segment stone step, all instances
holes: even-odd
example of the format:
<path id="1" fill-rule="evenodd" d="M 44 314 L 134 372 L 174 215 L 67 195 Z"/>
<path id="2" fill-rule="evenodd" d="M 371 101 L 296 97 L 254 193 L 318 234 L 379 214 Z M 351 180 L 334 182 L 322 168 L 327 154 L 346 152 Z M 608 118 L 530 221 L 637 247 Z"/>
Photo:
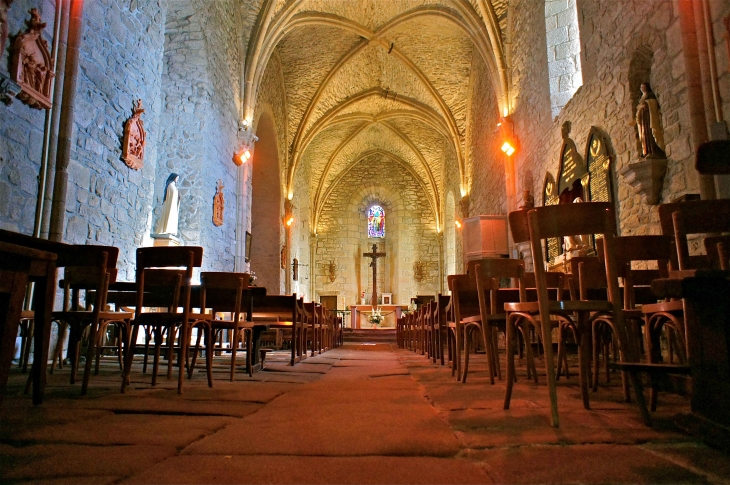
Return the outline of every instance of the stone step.
<path id="1" fill-rule="evenodd" d="M 362 342 L 395 343 L 396 339 L 396 333 L 394 329 L 359 329 L 355 330 L 351 329 L 344 329 L 344 342 Z"/>

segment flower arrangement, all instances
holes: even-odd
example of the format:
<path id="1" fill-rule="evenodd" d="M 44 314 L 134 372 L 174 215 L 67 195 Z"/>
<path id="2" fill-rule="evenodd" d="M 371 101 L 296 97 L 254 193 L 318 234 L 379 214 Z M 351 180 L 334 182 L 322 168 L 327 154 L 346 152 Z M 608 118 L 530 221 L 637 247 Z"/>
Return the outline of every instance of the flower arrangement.
<path id="1" fill-rule="evenodd" d="M 249 276 L 249 286 L 255 286 L 255 281 L 257 278 L 254 271 L 250 271 Z"/>
<path id="2" fill-rule="evenodd" d="M 381 323 L 383 319 L 380 309 L 376 309 L 374 308 L 369 318 L 370 323 L 374 325 L 377 325 Z"/>

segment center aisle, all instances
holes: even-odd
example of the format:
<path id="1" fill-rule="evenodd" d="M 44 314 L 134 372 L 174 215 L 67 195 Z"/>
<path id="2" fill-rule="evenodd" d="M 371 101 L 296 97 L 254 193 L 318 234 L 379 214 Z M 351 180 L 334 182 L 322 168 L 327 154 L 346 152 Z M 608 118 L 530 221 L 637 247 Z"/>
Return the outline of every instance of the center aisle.
<path id="1" fill-rule="evenodd" d="M 440 417 L 424 396 L 423 388 L 415 381 L 389 345 L 366 345 L 343 346 L 289 368 L 282 366 L 267 366 L 269 371 L 325 373 L 315 381 L 304 384 L 274 399 L 257 411 L 186 447 L 179 456 L 170 458 L 133 478 L 130 483 L 165 483 L 182 481 L 189 483 L 491 483 L 486 473 L 475 464 L 454 457 L 462 450 L 453 431 Z"/>

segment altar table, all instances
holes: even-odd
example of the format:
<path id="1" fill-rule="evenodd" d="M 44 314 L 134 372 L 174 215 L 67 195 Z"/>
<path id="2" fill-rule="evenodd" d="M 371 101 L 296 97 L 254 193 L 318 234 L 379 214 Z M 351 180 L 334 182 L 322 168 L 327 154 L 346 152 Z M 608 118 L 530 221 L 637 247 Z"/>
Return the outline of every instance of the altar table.
<path id="1" fill-rule="evenodd" d="M 408 306 L 402 305 L 380 305 L 379 308 L 384 318 L 383 322 L 379 326 L 382 328 L 395 328 L 396 319 L 402 317 L 402 311 L 408 309 Z M 363 317 L 366 323 L 369 316 L 373 309 L 371 305 L 352 305 L 348 308 L 352 311 L 352 329 L 358 329 L 362 328 L 361 323 L 361 317 Z"/>

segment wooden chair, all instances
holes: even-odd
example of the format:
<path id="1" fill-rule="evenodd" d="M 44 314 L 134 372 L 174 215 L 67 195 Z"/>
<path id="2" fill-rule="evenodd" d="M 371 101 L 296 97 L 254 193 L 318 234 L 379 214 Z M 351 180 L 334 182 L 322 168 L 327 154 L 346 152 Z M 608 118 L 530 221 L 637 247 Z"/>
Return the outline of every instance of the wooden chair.
<path id="1" fill-rule="evenodd" d="M 667 340 L 669 347 L 669 366 L 652 368 L 655 375 L 661 368 L 666 373 L 684 374 L 688 371 L 686 355 L 686 331 L 684 317 L 684 302 L 680 300 L 657 302 L 650 290 L 651 282 L 659 278 L 667 278 L 669 261 L 674 250 L 672 236 L 641 235 L 619 237 L 615 238 L 615 252 L 619 276 L 624 280 L 624 313 L 628 321 L 643 323 L 645 352 L 648 363 L 659 365 L 663 363 L 660 344 L 660 336 L 664 328 L 668 331 Z M 658 390 L 656 385 L 652 385 L 650 397 L 650 410 L 656 411 Z M 632 262 L 650 262 L 656 265 L 657 269 L 632 269 Z M 672 369 L 675 352 L 680 365 Z M 604 245 L 599 239 L 598 246 L 600 251 Z"/>
<path id="2" fill-rule="evenodd" d="M 200 308 L 202 313 L 210 307 L 213 317 L 210 321 L 213 343 L 219 334 L 226 330 L 231 335 L 229 339 L 231 356 L 230 369 L 230 382 L 234 381 L 237 353 L 239 340 L 243 340 L 246 353 L 246 369 L 252 376 L 252 324 L 247 321 L 247 309 L 244 303 L 244 294 L 249 282 L 249 273 L 201 272 L 201 285 Z M 219 313 L 229 314 L 231 318 L 221 319 L 214 318 Z M 197 343 L 191 367 L 191 372 L 194 367 L 198 349 Z M 210 354 L 212 359 L 212 352 L 206 351 L 206 357 Z"/>
<path id="3" fill-rule="evenodd" d="M 470 349 L 463 344 L 469 341 L 465 334 L 481 327 L 481 318 L 476 277 L 472 275 L 449 275 L 447 279 L 452 298 L 453 320 L 449 322 L 450 335 L 454 342 L 454 353 L 452 357 L 452 375 L 456 375 L 457 380 L 463 381 L 464 377 L 461 359 L 462 348 L 467 355 Z"/>
<path id="4" fill-rule="evenodd" d="M 96 375 L 99 371 L 99 362 L 106 329 L 110 326 L 116 326 L 119 334 L 123 335 L 127 333 L 133 314 L 129 312 L 111 311 L 107 310 L 107 296 L 109 284 L 116 280 L 116 264 L 119 251 L 116 247 L 86 245 L 88 246 L 75 246 L 74 250 L 62 258 L 61 264 L 65 268 L 64 277 L 61 283 L 63 290 L 63 311 L 53 312 L 53 319 L 59 323 L 59 341 L 56 353 L 60 353 L 61 338 L 67 325 L 70 329 L 69 344 L 69 355 L 72 365 L 70 380 L 73 385 L 76 379 L 82 339 L 85 329 L 89 328 L 87 354 L 81 391 L 82 395 L 86 394 L 88 387 L 92 362 L 96 356 Z M 123 346 L 121 337 L 117 347 L 120 370 L 123 370 Z M 79 302 L 79 293 L 82 289 L 87 295 L 86 306 L 81 306 Z"/>
<path id="5" fill-rule="evenodd" d="M 33 272 L 33 266 L 36 261 L 45 261 L 51 264 L 54 274 L 56 255 L 54 254 L 21 246 L 0 242 L 0 406 L 4 395 L 15 349 L 15 341 L 28 283 Z M 40 362 L 39 354 L 36 354 L 36 360 Z"/>
<path id="6" fill-rule="evenodd" d="M 450 300 L 450 296 L 446 295 L 438 294 L 433 309 L 433 313 L 435 340 L 435 359 L 434 363 L 439 360 L 441 365 L 445 365 L 446 357 L 447 354 L 444 350 L 444 343 L 448 341 L 448 326 L 446 320 L 446 307 L 449 306 Z"/>
<path id="7" fill-rule="evenodd" d="M 526 301 L 526 297 L 523 278 L 524 272 L 524 261 L 513 259 L 485 258 L 469 262 L 469 271 L 474 271 L 477 287 L 477 292 L 480 312 L 479 319 L 479 326 L 482 333 L 487 356 L 491 384 L 494 384 L 494 377 L 502 378 L 497 345 L 497 333 L 500 329 L 506 333 L 506 327 L 507 315 L 504 310 L 505 300 L 502 296 L 505 292 L 500 292 L 500 280 L 505 279 L 511 279 L 517 284 L 519 301 Z M 464 381 L 468 367 L 468 354 L 465 359 Z M 525 340 L 529 343 L 527 335 Z"/>
<path id="8" fill-rule="evenodd" d="M 611 314 L 616 331 L 622 362 L 638 362 L 638 352 L 628 334 L 623 315 L 613 251 L 613 239 L 616 234 L 615 217 L 610 203 L 583 203 L 542 207 L 530 210 L 527 215 L 535 272 L 538 302 L 512 304 L 504 309 L 511 311 L 509 319 L 524 318 L 541 331 L 545 353 L 546 371 L 551 407 L 551 424 L 557 428 L 559 423 L 554 365 L 552 353 L 551 316 L 556 315 L 573 321 L 579 332 L 579 374 L 584 407 L 589 408 L 588 391 L 588 338 L 591 321 L 599 315 Z M 551 301 L 548 296 L 542 247 L 543 239 L 599 233 L 605 237 L 606 277 L 608 284 L 608 301 Z M 629 374 L 644 421 L 650 425 L 650 418 L 643 395 L 642 386 L 637 373 L 632 370 Z M 509 407 L 515 371 L 508 366 L 507 389 L 505 397 L 505 409 Z M 508 321 L 508 330 L 512 327 Z"/>
<path id="9" fill-rule="evenodd" d="M 730 270 L 730 236 L 711 236 L 704 239 L 704 244 L 709 264 L 713 267 L 725 271 Z"/>
<path id="10" fill-rule="evenodd" d="M 307 332 L 305 325 L 304 316 L 301 312 L 296 294 L 291 295 L 267 295 L 253 296 L 253 322 L 266 325 L 272 329 L 291 330 L 292 337 L 290 365 L 293 365 L 306 357 L 306 346 L 304 354 L 300 353 L 302 348 L 301 342 L 306 342 Z"/>
<path id="11" fill-rule="evenodd" d="M 699 255 L 690 255 L 687 237 L 695 235 L 717 233 L 730 233 L 730 199 L 719 199 L 681 202 L 659 205 L 659 215 L 663 235 L 673 236 L 677 252 L 678 270 L 683 271 L 688 271 L 699 269 L 711 268 L 712 266 L 707 256 Z"/>
<path id="12" fill-rule="evenodd" d="M 178 358 L 178 393 L 182 393 L 192 327 L 201 324 L 208 335 L 206 347 L 212 346 L 209 323 L 204 320 L 195 320 L 192 315 L 191 298 L 193 269 L 202 265 L 203 247 L 184 246 L 182 247 L 156 247 L 138 248 L 136 256 L 136 293 L 135 316 L 131 323 L 132 329 L 126 358 L 122 388 L 124 393 L 129 381 L 139 327 L 147 327 L 154 331 L 155 349 L 152 380 L 152 386 L 156 385 L 162 342 L 166 334 L 168 344 L 168 379 L 172 373 L 175 334 L 179 335 Z M 212 388 L 212 368 L 208 365 L 208 383 Z M 150 311 L 151 307 L 161 307 L 167 310 L 160 312 Z"/>

